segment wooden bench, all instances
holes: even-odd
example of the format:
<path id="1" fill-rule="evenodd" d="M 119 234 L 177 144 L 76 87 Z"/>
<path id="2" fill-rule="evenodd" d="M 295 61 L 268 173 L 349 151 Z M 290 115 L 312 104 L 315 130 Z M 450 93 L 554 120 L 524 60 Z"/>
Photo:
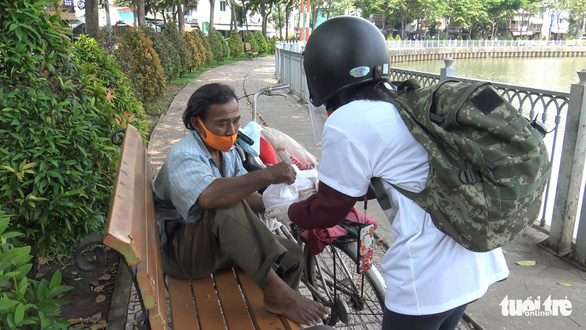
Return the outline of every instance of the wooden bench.
<path id="1" fill-rule="evenodd" d="M 246 53 L 248 58 L 251 59 L 253 57 L 254 57 L 258 56 L 258 52 L 252 50 L 251 45 L 250 43 L 245 43 L 245 53 Z"/>
<path id="2" fill-rule="evenodd" d="M 300 329 L 300 326 L 284 317 L 270 313 L 263 308 L 263 293 L 249 276 L 238 269 L 228 269 L 200 279 L 184 280 L 164 276 L 159 243 L 159 233 L 154 211 L 151 170 L 146 148 L 137 129 L 128 124 L 124 137 L 115 187 L 106 233 L 103 239 L 105 245 L 119 252 L 124 258 L 131 271 L 145 314 L 152 329 L 168 329 L 170 326 L 175 329 Z M 170 318 L 167 309 L 168 303 L 170 307 Z"/>

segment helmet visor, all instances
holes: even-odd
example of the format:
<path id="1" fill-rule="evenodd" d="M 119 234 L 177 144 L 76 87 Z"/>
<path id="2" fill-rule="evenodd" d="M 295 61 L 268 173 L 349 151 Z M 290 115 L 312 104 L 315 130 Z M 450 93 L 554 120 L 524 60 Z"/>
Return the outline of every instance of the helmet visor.
<path id="1" fill-rule="evenodd" d="M 314 137 L 314 139 L 318 145 L 321 144 L 322 137 L 324 126 L 328 116 L 326 110 L 325 106 L 316 107 L 309 101 L 309 111 Z"/>

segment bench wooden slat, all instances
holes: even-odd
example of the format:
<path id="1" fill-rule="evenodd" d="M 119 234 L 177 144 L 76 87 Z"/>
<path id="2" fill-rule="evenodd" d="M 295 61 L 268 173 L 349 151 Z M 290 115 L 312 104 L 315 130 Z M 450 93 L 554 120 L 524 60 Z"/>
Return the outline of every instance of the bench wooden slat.
<path id="1" fill-rule="evenodd" d="M 251 278 L 240 269 L 237 269 L 237 275 L 244 295 L 251 307 L 255 319 L 260 329 L 302 329 L 299 325 L 291 321 L 286 318 L 269 312 L 264 308 L 263 301 L 263 295 L 261 290 Z"/>
<path id="2" fill-rule="evenodd" d="M 155 214 L 154 207 L 151 171 L 147 153 L 143 146 L 144 153 L 143 157 L 144 171 L 143 182 L 145 195 L 142 196 L 143 204 L 150 207 L 143 207 L 146 219 L 145 223 L 143 242 L 144 240 L 143 250 L 147 255 L 146 259 L 137 266 L 137 275 L 142 277 L 146 275 L 147 282 L 140 286 L 143 293 L 143 301 L 145 301 L 145 308 L 149 308 L 149 318 L 151 327 L 160 327 L 164 329 L 168 328 L 166 292 L 160 248 L 158 227 Z M 149 301 L 148 307 L 147 300 Z"/>
<path id="3" fill-rule="evenodd" d="M 167 283 L 169 290 L 169 298 L 173 323 L 173 329 L 178 330 L 198 330 L 199 326 L 192 294 L 191 284 L 189 280 L 178 279 L 167 276 Z"/>
<path id="4" fill-rule="evenodd" d="M 193 294 L 196 302 L 196 306 L 198 317 L 202 329 L 225 329 L 225 324 L 221 312 L 211 276 L 197 279 L 192 279 L 192 284 Z"/>
<path id="5" fill-rule="evenodd" d="M 232 269 L 227 269 L 214 274 L 214 278 L 216 285 L 216 287 L 222 306 L 227 325 L 229 329 L 251 329 L 251 330 L 255 329 L 254 325 L 250 318 L 249 313 Z"/>
<path id="6" fill-rule="evenodd" d="M 139 263 L 142 255 L 142 250 L 141 243 L 134 239 L 133 233 L 141 232 L 139 226 L 144 225 L 137 221 L 131 221 L 137 216 L 133 213 L 145 207 L 135 207 L 144 200 L 139 196 L 144 196 L 142 190 L 134 188 L 141 186 L 140 181 L 143 176 L 136 176 L 144 167 L 144 159 L 145 149 L 142 143 L 142 138 L 137 129 L 129 125 L 126 131 L 122 146 L 122 150 L 112 203 L 104 244 L 112 248 L 123 255 L 128 265 L 133 266 Z M 118 221 L 120 219 L 127 219 L 127 221 Z M 112 219 L 118 219 L 117 221 L 112 221 Z"/>

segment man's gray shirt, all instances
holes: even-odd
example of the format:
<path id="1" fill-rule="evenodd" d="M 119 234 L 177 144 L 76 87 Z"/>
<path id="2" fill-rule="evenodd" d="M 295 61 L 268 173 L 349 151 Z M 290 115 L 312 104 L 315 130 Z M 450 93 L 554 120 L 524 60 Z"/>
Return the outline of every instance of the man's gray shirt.
<path id="1" fill-rule="evenodd" d="M 166 158 L 165 162 L 157 176 L 154 185 L 154 196 L 160 231 L 164 232 L 164 220 L 178 220 L 182 223 L 195 223 L 205 211 L 195 203 L 201 193 L 205 189 L 217 178 L 239 176 L 247 173 L 243 166 L 237 151 L 234 147 L 228 152 L 222 152 L 222 173 L 196 131 L 192 131 L 173 146 Z"/>

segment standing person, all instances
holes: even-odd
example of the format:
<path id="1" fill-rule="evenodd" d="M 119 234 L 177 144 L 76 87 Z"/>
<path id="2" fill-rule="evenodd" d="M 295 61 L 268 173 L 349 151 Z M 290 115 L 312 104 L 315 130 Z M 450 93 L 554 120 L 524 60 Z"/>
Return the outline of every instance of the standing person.
<path id="1" fill-rule="evenodd" d="M 382 260 L 382 268 L 387 288 L 382 329 L 454 329 L 462 316 L 467 304 L 483 296 L 490 285 L 507 277 L 509 272 L 502 250 L 498 249 L 483 253 L 470 252 L 436 228 L 429 214 L 414 202 L 397 191 L 390 184 L 417 193 L 424 189 L 429 169 L 427 152 L 413 137 L 393 104 L 385 101 L 392 86 L 388 83 L 390 58 L 385 38 L 374 25 L 362 18 L 342 16 L 325 21 L 310 36 L 304 51 L 304 64 L 312 106 L 324 105 L 330 114 L 323 129 L 318 192 L 306 200 L 291 204 L 281 204 L 267 210 L 268 215 L 284 221 L 289 219 L 304 229 L 327 228 L 342 222 L 356 201 L 363 200 L 369 191 L 371 179 L 377 177 L 382 179 L 385 192 L 390 198 L 393 208 L 385 212 L 392 225 L 392 233 L 395 240 Z"/>
<path id="2" fill-rule="evenodd" d="M 262 170 L 247 173 L 237 152 L 233 147 L 240 125 L 240 116 L 236 95 L 231 87 L 223 84 L 214 83 L 205 85 L 196 90 L 190 98 L 183 116 L 184 125 L 191 132 L 172 147 L 154 183 L 154 196 L 161 237 L 164 272 L 170 276 L 180 278 L 195 278 L 204 277 L 219 270 L 237 266 L 245 271 L 263 291 L 265 308 L 271 312 L 283 315 L 301 324 L 310 325 L 320 322 L 328 315 L 329 309 L 311 300 L 306 299 L 295 290 L 300 280 L 303 262 L 302 251 L 296 243 L 273 234 L 256 215 L 264 210 L 262 196 L 256 191 L 270 184 L 295 182 L 295 169 L 287 163 L 279 163 Z"/>

